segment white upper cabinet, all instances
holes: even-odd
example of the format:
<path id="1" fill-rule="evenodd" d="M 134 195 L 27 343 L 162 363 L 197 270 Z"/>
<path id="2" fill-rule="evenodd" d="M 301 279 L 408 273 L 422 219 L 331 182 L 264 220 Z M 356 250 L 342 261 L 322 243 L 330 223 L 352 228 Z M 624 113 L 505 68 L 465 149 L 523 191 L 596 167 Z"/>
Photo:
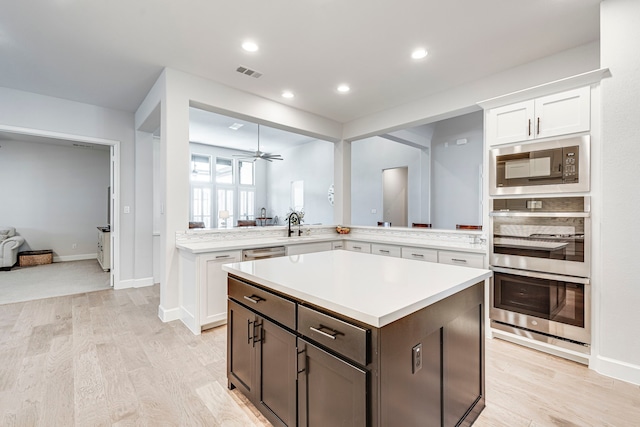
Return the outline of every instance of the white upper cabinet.
<path id="1" fill-rule="evenodd" d="M 489 111 L 487 117 L 487 141 L 489 146 L 556 136 L 588 131 L 590 127 L 590 87 L 587 86 L 531 100 L 494 108 Z"/>

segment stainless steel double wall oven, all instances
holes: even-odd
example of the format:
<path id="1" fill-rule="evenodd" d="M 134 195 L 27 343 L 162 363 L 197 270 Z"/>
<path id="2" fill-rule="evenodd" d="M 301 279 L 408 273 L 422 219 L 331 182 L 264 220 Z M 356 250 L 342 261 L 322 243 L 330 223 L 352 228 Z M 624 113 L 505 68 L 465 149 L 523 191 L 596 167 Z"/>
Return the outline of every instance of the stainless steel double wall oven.
<path id="1" fill-rule="evenodd" d="M 491 209 L 490 263 L 494 273 L 490 294 L 491 302 L 490 315 L 491 327 L 588 354 L 591 341 L 591 286 L 590 282 L 591 238 L 591 214 L 590 197 L 574 195 L 576 191 L 589 191 L 589 137 L 582 137 L 543 143 L 544 150 L 540 149 L 541 143 L 524 144 L 491 151 L 491 196 L 511 195 L 511 198 L 493 197 Z M 505 175 L 517 180 L 508 184 Z"/>

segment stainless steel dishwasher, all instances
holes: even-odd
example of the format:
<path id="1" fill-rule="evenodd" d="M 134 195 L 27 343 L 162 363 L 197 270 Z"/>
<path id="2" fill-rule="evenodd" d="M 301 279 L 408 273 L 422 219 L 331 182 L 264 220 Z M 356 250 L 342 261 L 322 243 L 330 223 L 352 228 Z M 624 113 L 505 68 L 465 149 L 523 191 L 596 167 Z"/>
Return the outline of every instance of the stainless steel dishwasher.
<path id="1" fill-rule="evenodd" d="M 285 256 L 285 246 L 278 246 L 276 247 L 270 247 L 250 249 L 246 249 L 242 251 L 242 260 L 247 261 L 263 259 L 277 257 Z"/>

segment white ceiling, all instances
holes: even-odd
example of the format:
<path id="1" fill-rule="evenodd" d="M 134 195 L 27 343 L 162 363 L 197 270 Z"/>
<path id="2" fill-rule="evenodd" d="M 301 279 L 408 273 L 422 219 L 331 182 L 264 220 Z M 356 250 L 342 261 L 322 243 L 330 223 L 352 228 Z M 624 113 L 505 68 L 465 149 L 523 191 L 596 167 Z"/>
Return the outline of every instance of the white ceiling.
<path id="1" fill-rule="evenodd" d="M 134 0 L 119 2 L 104 0 L 0 0 L 0 86 L 8 87 L 128 111 L 135 111 L 165 66 L 174 68 L 344 123 L 356 118 L 422 98 L 434 93 L 561 51 L 599 39 L 599 0 L 235 0 L 231 1 L 197 0 L 182 1 Z M 247 53 L 239 46 L 248 37 L 260 44 L 259 52 Z M 409 56 L 416 46 L 424 46 L 430 53 L 424 60 L 414 61 Z M 258 80 L 235 71 L 240 64 L 264 73 Z M 335 87 L 344 81 L 352 87 L 350 94 L 338 94 Z M 294 91 L 295 98 L 287 100 L 279 96 L 284 89 Z"/>

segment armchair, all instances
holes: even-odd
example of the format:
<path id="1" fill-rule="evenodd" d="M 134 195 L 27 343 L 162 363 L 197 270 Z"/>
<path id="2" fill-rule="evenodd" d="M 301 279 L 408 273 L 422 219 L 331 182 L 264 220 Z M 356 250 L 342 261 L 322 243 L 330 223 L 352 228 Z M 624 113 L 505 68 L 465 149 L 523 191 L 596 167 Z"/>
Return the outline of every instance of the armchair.
<path id="1" fill-rule="evenodd" d="M 0 269 L 5 270 L 9 270 L 15 265 L 17 261 L 19 248 L 25 241 L 23 237 L 15 235 L 15 227 L 8 227 L 0 226 Z"/>

